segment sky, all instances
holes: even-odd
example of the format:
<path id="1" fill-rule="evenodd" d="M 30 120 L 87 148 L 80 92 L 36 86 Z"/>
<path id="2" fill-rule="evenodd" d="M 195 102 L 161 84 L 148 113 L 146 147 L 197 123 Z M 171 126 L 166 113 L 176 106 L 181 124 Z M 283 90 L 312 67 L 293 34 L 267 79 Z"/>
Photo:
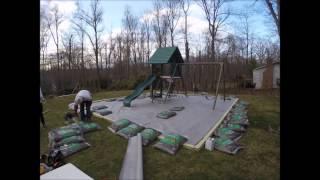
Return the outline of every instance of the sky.
<path id="1" fill-rule="evenodd" d="M 103 12 L 103 21 L 104 33 L 103 38 L 109 38 L 109 32 L 112 30 L 114 36 L 121 31 L 123 14 L 126 6 L 129 6 L 131 11 L 135 16 L 140 17 L 140 22 L 144 16 L 149 16 L 152 14 L 153 4 L 152 0 L 104 0 L 100 1 Z M 259 1 L 254 4 L 252 0 L 240 0 L 226 3 L 226 4 L 235 13 L 242 11 L 242 12 L 247 11 L 250 13 L 249 18 L 249 26 L 253 34 L 258 37 L 275 41 L 277 40 L 276 35 L 274 32 L 274 26 L 267 15 L 263 4 Z M 203 32 L 208 29 L 208 24 L 205 18 L 205 14 L 198 4 L 193 1 L 190 6 L 188 20 L 188 30 L 190 33 L 189 38 L 191 50 L 196 51 L 196 48 L 201 48 L 201 43 L 203 40 Z M 72 24 L 69 19 L 71 19 L 72 15 L 78 8 L 76 1 L 72 0 L 60 0 L 56 1 L 52 0 L 41 0 L 39 4 L 47 9 L 56 5 L 57 5 L 59 9 L 65 18 L 63 22 L 60 26 L 60 32 L 62 33 L 68 31 Z M 239 24 L 239 17 L 231 15 L 219 36 L 224 37 L 230 33 L 234 33 L 239 31 L 240 27 L 234 24 Z M 177 33 L 175 38 L 178 46 L 182 53 L 184 52 L 183 39 L 182 34 Z M 79 2 L 82 9 L 88 10 L 91 2 L 90 0 L 80 0 Z M 50 40 L 48 47 L 48 52 L 55 52 L 53 40 Z M 176 30 L 177 31 L 181 28 L 184 23 L 183 18 L 180 18 Z"/>

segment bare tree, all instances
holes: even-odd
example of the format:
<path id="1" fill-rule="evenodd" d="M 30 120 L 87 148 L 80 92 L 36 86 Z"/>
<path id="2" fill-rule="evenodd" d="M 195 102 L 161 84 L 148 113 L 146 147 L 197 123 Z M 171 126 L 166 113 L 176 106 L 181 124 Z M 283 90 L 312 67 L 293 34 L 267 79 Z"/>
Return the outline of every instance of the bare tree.
<path id="1" fill-rule="evenodd" d="M 201 1 L 197 1 L 201 8 L 204 10 L 206 18 L 208 22 L 209 26 L 209 31 L 211 38 L 211 56 L 213 60 L 214 62 L 215 60 L 215 42 L 217 34 L 217 33 L 221 27 L 225 22 L 230 15 L 230 13 L 229 8 L 227 11 L 223 11 L 222 6 L 225 4 L 226 0 L 199 0 Z"/>
<path id="2" fill-rule="evenodd" d="M 170 31 L 171 43 L 172 48 L 174 45 L 174 31 L 180 18 L 180 7 L 179 9 L 180 0 L 164 0 L 165 7 L 167 8 L 166 12 L 166 16 L 169 30 Z"/>
<path id="3" fill-rule="evenodd" d="M 105 48 L 106 48 L 106 52 L 108 52 L 108 55 L 106 61 L 106 68 L 108 69 L 110 67 L 111 63 L 111 56 L 114 51 L 115 47 L 115 44 L 113 40 L 112 33 L 113 35 L 112 29 L 110 33 L 109 39 L 110 43 L 109 41 L 109 47 L 107 51 L 107 44 Z"/>
<path id="4" fill-rule="evenodd" d="M 115 60 L 116 58 L 118 62 L 116 63 L 119 63 L 122 69 L 122 61 L 123 57 L 122 53 L 123 47 L 123 36 L 122 38 L 123 33 L 122 32 L 116 36 L 116 41 L 117 53 L 115 53 L 116 57 Z"/>
<path id="5" fill-rule="evenodd" d="M 62 41 L 65 48 L 66 53 L 68 57 L 67 56 L 68 60 L 68 67 L 69 71 L 71 69 L 71 65 L 73 61 L 72 60 L 72 48 L 73 44 L 72 39 L 73 39 L 73 35 L 74 34 L 67 32 L 64 37 L 63 41 Z"/>
<path id="6" fill-rule="evenodd" d="M 151 18 L 149 17 L 144 17 L 143 20 L 143 25 L 147 41 L 147 59 L 149 62 L 150 50 L 150 42 L 151 34 L 150 30 L 151 26 L 150 28 L 151 24 Z"/>
<path id="7" fill-rule="evenodd" d="M 141 62 L 144 63 L 145 55 L 144 56 L 145 52 L 145 42 L 146 30 L 146 26 L 145 28 L 144 24 L 141 24 L 140 28 L 139 39 L 138 52 L 139 54 L 140 64 Z"/>
<path id="8" fill-rule="evenodd" d="M 82 10 L 76 15 L 77 19 L 82 20 L 90 27 L 93 32 L 93 34 L 92 34 L 87 30 L 82 29 L 83 31 L 87 36 L 88 37 L 93 49 L 95 57 L 96 68 L 97 72 L 99 87 L 101 87 L 101 77 L 99 63 L 99 56 L 100 42 L 99 44 L 101 32 L 104 30 L 100 27 L 100 26 L 102 22 L 103 12 L 99 5 L 100 0 L 93 0 L 90 7 L 91 12 L 89 13 L 86 12 Z M 79 25 L 77 26 L 81 28 Z"/>
<path id="9" fill-rule="evenodd" d="M 154 1 L 154 16 L 153 21 L 152 21 L 155 38 L 158 46 L 158 48 L 165 47 L 166 47 L 167 43 L 167 36 L 169 25 L 167 16 L 164 12 L 163 14 L 163 8 L 161 2 L 162 1 Z"/>
<path id="10" fill-rule="evenodd" d="M 277 28 L 277 31 L 280 38 L 280 0 L 264 0 L 269 12 L 270 13 Z"/>
<path id="11" fill-rule="evenodd" d="M 130 8 L 129 6 L 126 6 L 124 14 L 123 24 L 126 41 L 125 40 L 126 46 L 126 54 L 127 72 L 127 76 L 129 79 L 130 67 L 130 60 L 131 54 L 133 55 L 133 59 L 135 64 L 136 64 L 136 56 L 135 52 L 136 38 L 136 32 L 138 24 L 138 19 L 131 13 Z"/>
<path id="12" fill-rule="evenodd" d="M 236 21 L 239 21 L 239 24 L 237 28 L 235 29 L 238 29 L 240 36 L 242 36 L 243 39 L 245 44 L 245 48 L 246 54 L 245 53 L 246 60 L 246 64 L 248 64 L 249 54 L 250 38 L 251 40 L 250 34 L 251 36 L 251 30 L 249 20 L 249 13 L 247 12 L 243 12 L 245 13 L 240 13 L 238 17 L 240 18 Z"/>
<path id="13" fill-rule="evenodd" d="M 261 41 L 257 41 L 255 45 L 255 53 L 258 59 L 260 64 L 264 64 L 263 63 L 266 57 L 266 47 L 264 42 L 260 40 Z"/>
<path id="14" fill-rule="evenodd" d="M 40 51 L 42 55 L 42 59 L 44 66 L 45 64 L 45 56 L 47 49 L 48 44 L 50 39 L 49 28 L 47 24 L 46 19 L 47 14 L 46 14 L 44 9 L 41 8 L 40 11 Z"/>
<path id="15" fill-rule="evenodd" d="M 154 18 L 152 24 L 153 22 L 153 28 L 156 40 L 158 47 L 159 48 L 163 47 L 162 46 L 162 41 L 163 37 L 162 39 L 161 26 L 161 8 L 162 10 L 161 3 L 158 1 L 154 1 L 153 5 L 154 9 Z"/>
<path id="16" fill-rule="evenodd" d="M 188 29 L 187 31 L 188 25 L 187 21 L 188 15 L 188 13 L 190 5 L 190 0 L 180 0 L 180 5 L 183 11 L 185 20 L 184 31 L 185 46 L 185 50 L 186 62 L 189 62 L 189 52 L 188 35 Z"/>
<path id="17" fill-rule="evenodd" d="M 63 17 L 61 13 L 60 13 L 57 5 L 50 9 L 50 11 L 54 14 L 51 16 L 47 16 L 47 24 L 49 28 L 49 30 L 52 36 L 53 41 L 56 46 L 56 53 L 58 69 L 59 71 L 60 67 L 60 63 L 59 46 L 59 27 L 60 25 L 63 21 Z"/>
<path id="18" fill-rule="evenodd" d="M 85 35 L 86 27 L 83 18 L 78 17 L 78 14 L 81 14 L 81 9 L 79 3 L 78 5 L 79 7 L 77 12 L 76 12 L 73 20 L 72 21 L 75 26 L 73 29 L 75 30 L 79 39 L 81 48 L 81 64 L 82 74 L 84 70 L 85 68 L 84 57 L 85 45 L 84 47 L 85 39 Z"/>
<path id="19" fill-rule="evenodd" d="M 169 27 L 169 24 L 167 16 L 165 14 L 161 16 L 161 26 L 160 28 L 161 36 L 163 39 L 164 47 L 167 47 L 167 35 Z"/>

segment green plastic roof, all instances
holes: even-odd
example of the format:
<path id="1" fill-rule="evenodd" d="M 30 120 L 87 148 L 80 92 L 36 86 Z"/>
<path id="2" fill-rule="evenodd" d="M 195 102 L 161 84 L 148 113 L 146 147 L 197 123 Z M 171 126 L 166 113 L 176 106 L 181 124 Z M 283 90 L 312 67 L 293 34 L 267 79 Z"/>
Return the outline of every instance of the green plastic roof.
<path id="1" fill-rule="evenodd" d="M 154 54 L 152 56 L 149 61 L 150 64 L 159 64 L 176 63 L 182 63 L 184 62 L 180 52 L 178 48 L 179 47 L 166 47 L 164 48 L 158 48 Z"/>

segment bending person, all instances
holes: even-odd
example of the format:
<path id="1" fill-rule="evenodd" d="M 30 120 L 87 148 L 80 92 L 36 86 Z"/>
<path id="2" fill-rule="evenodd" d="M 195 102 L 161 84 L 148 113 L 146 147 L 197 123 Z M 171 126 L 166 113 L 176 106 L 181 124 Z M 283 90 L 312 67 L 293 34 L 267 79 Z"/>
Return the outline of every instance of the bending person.
<path id="1" fill-rule="evenodd" d="M 42 93 L 41 88 L 40 89 L 40 120 L 42 124 L 43 127 L 46 128 L 46 125 L 43 114 L 43 104 L 45 101 L 45 100 Z"/>
<path id="2" fill-rule="evenodd" d="M 75 98 L 74 107 L 75 114 L 77 114 L 78 108 L 79 105 L 80 107 L 80 117 L 81 121 L 91 120 L 91 110 L 90 110 L 92 103 L 92 98 L 91 93 L 87 90 L 83 90 L 79 91 Z M 86 114 L 85 112 L 86 110 Z"/>

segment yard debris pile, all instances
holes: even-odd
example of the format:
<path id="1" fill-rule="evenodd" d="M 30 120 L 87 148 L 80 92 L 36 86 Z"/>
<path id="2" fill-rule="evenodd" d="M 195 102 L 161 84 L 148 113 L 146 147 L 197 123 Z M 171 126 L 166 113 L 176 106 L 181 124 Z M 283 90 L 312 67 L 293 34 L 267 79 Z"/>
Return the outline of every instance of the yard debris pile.
<path id="1" fill-rule="evenodd" d="M 90 145 L 85 139 L 83 136 L 84 134 L 102 129 L 101 126 L 96 123 L 92 122 L 78 122 L 80 123 L 75 123 L 65 126 L 51 130 L 48 134 L 49 142 L 49 147 L 50 151 L 57 152 L 61 152 L 63 155 L 63 157 L 66 157 L 89 147 L 90 147 Z"/>
<path id="2" fill-rule="evenodd" d="M 168 153 L 172 155 L 175 155 L 180 148 L 187 140 L 188 139 L 180 135 L 176 134 L 168 134 L 163 137 L 165 138 L 160 139 L 160 141 L 155 144 L 154 147 Z"/>
<path id="3" fill-rule="evenodd" d="M 241 144 L 238 143 L 238 141 L 242 136 L 245 131 L 246 133 L 247 127 L 248 129 L 249 122 L 247 114 L 248 103 L 244 101 L 240 101 L 235 105 L 234 105 L 232 109 L 228 115 L 226 117 L 224 121 L 221 125 L 214 133 L 214 149 L 230 154 L 234 155 L 238 153 L 238 151 L 244 148 Z"/>
<path id="4" fill-rule="evenodd" d="M 65 164 L 64 160 L 63 159 L 63 154 L 59 151 L 50 151 L 49 154 L 42 154 L 40 157 L 40 175 L 44 174 Z"/>

